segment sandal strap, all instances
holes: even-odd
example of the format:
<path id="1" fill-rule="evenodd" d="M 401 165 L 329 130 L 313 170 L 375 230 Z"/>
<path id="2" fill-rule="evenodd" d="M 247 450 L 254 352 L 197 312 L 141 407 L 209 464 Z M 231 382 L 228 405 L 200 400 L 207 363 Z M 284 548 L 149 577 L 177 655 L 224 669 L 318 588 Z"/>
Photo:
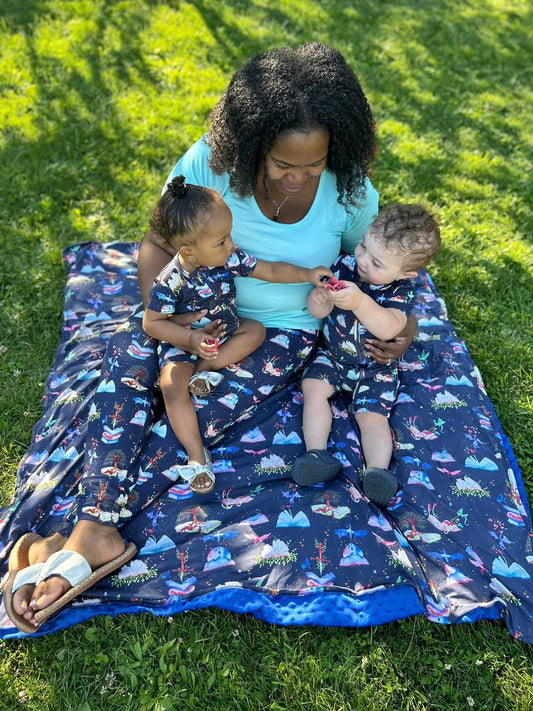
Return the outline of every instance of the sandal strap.
<path id="1" fill-rule="evenodd" d="M 223 374 L 216 371 L 202 371 L 194 374 L 191 378 L 189 382 L 189 386 L 193 385 L 199 381 L 203 383 L 207 392 L 210 393 L 224 378 Z"/>
<path id="2" fill-rule="evenodd" d="M 176 466 L 179 475 L 184 481 L 188 482 L 199 474 L 206 474 L 214 483 L 215 477 L 212 467 L 212 459 L 210 454 L 206 447 L 203 448 L 205 461 L 205 465 L 195 461 L 190 461 L 186 464 Z"/>
<path id="3" fill-rule="evenodd" d="M 16 574 L 12 590 L 13 594 L 21 587 L 26 584 L 35 584 L 44 565 L 42 562 L 27 566 L 19 570 Z"/>
<path id="4" fill-rule="evenodd" d="M 91 575 L 92 570 L 86 559 L 80 554 L 74 551 L 70 551 L 60 550 L 51 555 L 44 564 L 36 580 L 36 585 L 53 576 L 58 575 L 65 578 L 73 588 Z"/>
<path id="5" fill-rule="evenodd" d="M 202 379 L 206 380 L 210 385 L 214 387 L 220 383 L 224 378 L 223 374 L 219 372 L 215 371 L 204 371 L 197 374 L 200 380 Z"/>
<path id="6" fill-rule="evenodd" d="M 205 474 L 211 481 L 215 482 L 215 476 L 213 472 L 211 463 L 207 461 L 204 465 L 197 462 L 189 462 L 189 464 L 178 467 L 180 475 L 184 481 L 188 482 L 195 478 L 198 474 Z"/>

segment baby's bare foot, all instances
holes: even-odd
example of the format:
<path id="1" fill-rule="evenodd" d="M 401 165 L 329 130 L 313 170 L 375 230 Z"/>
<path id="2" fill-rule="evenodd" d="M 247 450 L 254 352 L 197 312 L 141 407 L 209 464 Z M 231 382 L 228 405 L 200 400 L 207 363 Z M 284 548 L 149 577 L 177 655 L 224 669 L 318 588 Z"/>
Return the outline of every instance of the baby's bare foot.
<path id="1" fill-rule="evenodd" d="M 210 493 L 214 487 L 213 480 L 208 475 L 203 473 L 198 473 L 189 483 L 191 490 L 196 493 Z"/>
<path id="2" fill-rule="evenodd" d="M 207 375 L 203 375 L 204 371 L 201 374 L 198 370 L 193 374 L 195 375 L 197 374 L 202 376 L 197 378 L 190 384 L 189 388 L 190 392 L 200 397 L 203 397 L 210 394 L 212 387 L 207 379 Z"/>

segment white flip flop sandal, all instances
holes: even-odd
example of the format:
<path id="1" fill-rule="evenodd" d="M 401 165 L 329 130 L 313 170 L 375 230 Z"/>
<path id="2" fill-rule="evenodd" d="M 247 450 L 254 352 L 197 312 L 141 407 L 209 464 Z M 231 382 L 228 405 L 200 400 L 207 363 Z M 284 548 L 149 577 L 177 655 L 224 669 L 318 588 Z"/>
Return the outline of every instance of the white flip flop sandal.
<path id="1" fill-rule="evenodd" d="M 59 551 L 50 557 L 41 571 L 41 576 L 43 580 L 56 575 L 64 576 L 72 586 L 67 592 L 56 601 L 42 610 L 38 611 L 34 617 L 39 626 L 72 600 L 90 588 L 97 582 L 122 566 L 136 555 L 137 549 L 134 543 L 129 542 L 123 553 L 107 563 L 92 571 L 86 559 L 78 553 L 71 551 Z M 68 558 L 59 554 L 70 554 Z"/>
<path id="2" fill-rule="evenodd" d="M 4 595 L 4 602 L 7 614 L 16 627 L 27 634 L 33 634 L 38 628 L 42 624 L 76 597 L 94 585 L 97 581 L 113 572 L 133 558 L 137 551 L 135 544 L 128 543 L 124 552 L 109 562 L 92 571 L 90 566 L 84 557 L 77 552 L 61 550 L 51 555 L 46 562 L 40 563 L 17 570 L 11 570 L 5 586 Z M 37 584 L 55 575 L 63 576 L 72 587 L 54 603 L 35 613 L 34 618 L 38 624 L 37 628 L 13 609 L 13 595 L 22 585 L 30 583 Z"/>

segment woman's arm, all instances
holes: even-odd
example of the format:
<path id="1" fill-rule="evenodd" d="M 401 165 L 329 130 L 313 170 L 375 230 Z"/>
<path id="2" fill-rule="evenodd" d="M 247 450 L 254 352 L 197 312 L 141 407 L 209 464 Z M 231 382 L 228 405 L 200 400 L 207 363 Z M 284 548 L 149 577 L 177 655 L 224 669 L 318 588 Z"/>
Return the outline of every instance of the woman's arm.
<path id="1" fill-rule="evenodd" d="M 250 275 L 255 278 L 264 281 L 275 283 L 301 283 L 310 282 L 316 287 L 325 288 L 325 284 L 321 280 L 322 277 L 332 278 L 333 274 L 329 268 L 324 266 L 319 266 L 311 269 L 280 261 L 272 262 L 258 259 L 255 269 Z"/>
<path id="2" fill-rule="evenodd" d="M 380 364 L 386 364 L 390 361 L 399 359 L 408 349 L 414 339 L 417 329 L 417 323 L 415 318 L 412 313 L 408 319 L 405 327 L 395 338 L 390 341 L 383 341 L 376 339 L 368 339 L 363 342 L 363 347 L 370 357 Z"/>
<path id="3" fill-rule="evenodd" d="M 172 322 L 166 314 L 146 308 L 144 312 L 143 321 L 143 329 L 149 335 L 158 340 L 167 342 L 176 347 L 183 349 L 189 349 L 190 343 L 191 329 Z"/>
<path id="4" fill-rule="evenodd" d="M 154 279 L 175 255 L 175 251 L 168 245 L 166 247 L 164 241 L 150 228 L 146 233 L 140 247 L 138 261 L 138 276 L 142 299 L 145 305 L 147 304 L 149 292 L 153 284 Z"/>
<path id="5" fill-rule="evenodd" d="M 217 357 L 206 340 L 207 335 L 204 329 L 192 329 L 182 326 L 177 323 L 171 321 L 165 314 L 146 308 L 144 312 L 143 321 L 143 328 L 146 333 L 160 341 L 164 341 L 172 345 L 188 352 L 196 354 L 205 359 L 211 359 Z"/>

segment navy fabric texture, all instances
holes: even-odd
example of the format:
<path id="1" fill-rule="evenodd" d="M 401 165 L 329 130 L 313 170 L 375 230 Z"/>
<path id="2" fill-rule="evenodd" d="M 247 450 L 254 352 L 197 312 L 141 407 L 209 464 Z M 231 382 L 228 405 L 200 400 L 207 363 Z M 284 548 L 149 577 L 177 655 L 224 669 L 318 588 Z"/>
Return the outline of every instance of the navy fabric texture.
<path id="1" fill-rule="evenodd" d="M 303 365 L 316 339 L 313 333 L 269 329 L 263 350 L 224 378 L 213 394 L 197 403 L 199 421 L 214 463 L 216 487 L 208 496 L 195 496 L 175 471 L 185 458 L 154 392 L 155 381 L 146 361 L 156 357 L 154 343 L 143 340 L 139 327 L 136 243 L 90 243 L 68 247 L 63 254 L 69 270 L 61 344 L 45 388 L 43 417 L 34 427 L 31 444 L 20 465 L 12 504 L 0 510 L 0 566 L 3 575 L 13 543 L 26 531 L 68 533 L 77 517 L 100 516 L 102 521 L 119 526 L 125 539 L 134 541 L 140 551 L 134 560 L 98 584 L 39 630 L 38 635 L 53 632 L 96 615 L 143 612 L 167 616 L 188 610 L 215 607 L 251 614 L 272 624 L 356 626 L 379 624 L 417 614 L 444 624 L 502 617 L 514 637 L 533 642 L 532 559 L 530 514 L 518 466 L 464 342 L 458 338 L 429 276 L 424 273 L 416 283 L 418 336 L 399 364 L 401 386 L 390 420 L 396 442 L 391 468 L 402 486 L 392 504 L 383 512 L 365 499 L 355 484 L 362 465 L 357 427 L 347 412 L 349 400 L 342 392 L 332 398 L 333 425 L 329 448 L 343 465 L 343 473 L 334 482 L 300 489 L 290 478 L 291 463 L 305 451 L 301 430 L 302 396 L 298 385 Z M 104 456 L 117 475 L 108 478 L 116 490 L 103 496 L 97 484 Z M 8 619 L 0 605 L 0 638 L 23 637 Z M 122 351 L 128 352 L 139 367 L 131 368 Z M 128 455 L 118 442 L 128 439 Z"/>

